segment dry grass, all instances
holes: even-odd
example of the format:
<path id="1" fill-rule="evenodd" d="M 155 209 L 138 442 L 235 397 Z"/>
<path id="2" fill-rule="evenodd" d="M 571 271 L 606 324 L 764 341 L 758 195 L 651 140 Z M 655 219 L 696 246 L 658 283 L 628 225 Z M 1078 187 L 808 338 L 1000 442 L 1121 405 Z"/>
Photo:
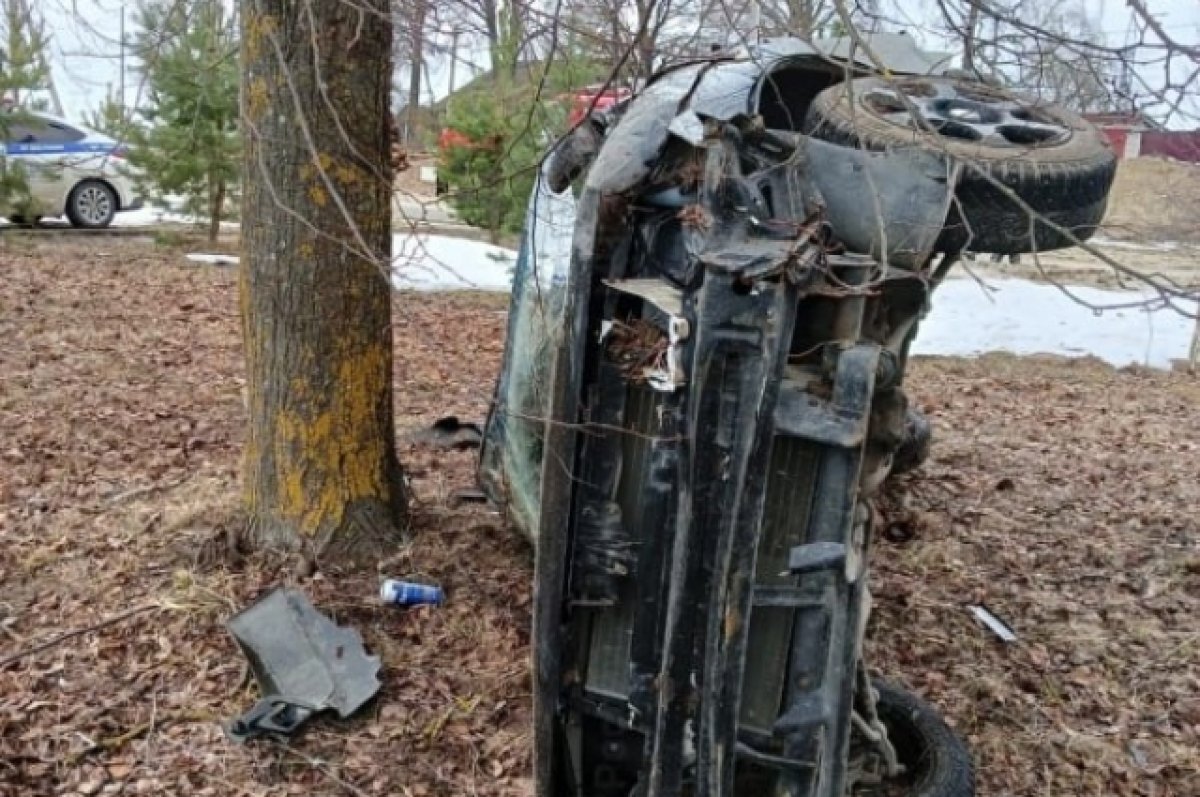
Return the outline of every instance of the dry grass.
<path id="1" fill-rule="evenodd" d="M 1187 163 L 1158 158 L 1139 158 L 1120 161 L 1103 227 L 1106 234 L 1115 237 L 1147 241 L 1175 241 L 1200 242 L 1200 227 L 1196 225 L 1194 208 L 1200 203 L 1200 164 Z"/>
<path id="2" fill-rule="evenodd" d="M 933 459 L 914 477 L 894 485 L 888 516 L 893 537 L 904 542 L 882 542 L 876 550 L 878 608 L 872 652 L 876 666 L 896 673 L 944 708 L 971 741 L 987 795 L 1195 795 L 1200 771 L 1200 530 L 1194 508 L 1200 501 L 1200 428 L 1196 423 L 1200 382 L 1184 375 L 1129 370 L 1118 372 L 1096 362 L 995 356 L 974 362 L 947 360 L 922 361 L 912 376 L 917 396 L 933 417 L 937 437 Z M 986 605 L 1016 628 L 1021 640 L 1010 647 L 995 641 L 966 611 L 970 603 Z"/>
<path id="3" fill-rule="evenodd" d="M 196 546 L 236 514 L 243 413 L 234 274 L 185 264 L 175 253 L 132 241 L 11 243 L 0 239 L 6 278 L 0 309 L 0 657 L 147 602 L 156 608 L 0 669 L 0 794 L 391 795 L 525 794 L 529 790 L 528 677 L 529 550 L 486 509 L 451 509 L 447 496 L 471 483 L 472 454 L 410 446 L 402 452 L 419 502 L 412 541 L 382 566 L 388 574 L 438 581 L 450 596 L 442 609 L 395 610 L 376 605 L 374 577 L 304 582 L 316 605 L 360 629 L 385 664 L 383 693 L 364 715 L 347 723 L 318 721 L 291 747 L 230 745 L 212 718 L 229 718 L 254 702 L 242 662 L 220 624 L 230 614 L 291 574 L 289 567 L 252 558 L 235 570 L 198 571 L 190 562 Z M 1200 754 L 1200 534 L 1197 523 L 1200 386 L 1184 375 L 1113 371 L 1094 363 L 990 358 L 979 361 L 924 361 L 914 371 L 917 396 L 934 417 L 938 438 L 933 460 L 889 501 L 888 527 L 878 543 L 874 663 L 935 701 L 968 737 L 978 758 L 982 795 L 1195 795 Z M 449 413 L 476 419 L 485 412 L 502 346 L 504 303 L 494 296 L 402 297 L 397 308 L 399 434 Z M 984 602 L 1018 629 L 1020 642 L 1003 648 L 965 612 L 970 602 Z"/>

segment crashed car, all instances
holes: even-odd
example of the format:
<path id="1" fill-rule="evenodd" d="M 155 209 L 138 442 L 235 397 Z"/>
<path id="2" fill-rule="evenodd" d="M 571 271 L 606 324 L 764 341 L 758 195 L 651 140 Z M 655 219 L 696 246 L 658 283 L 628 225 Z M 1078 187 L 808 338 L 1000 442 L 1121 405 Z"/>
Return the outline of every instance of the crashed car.
<path id="1" fill-rule="evenodd" d="M 1071 112 L 936 71 L 904 37 L 876 37 L 859 51 L 845 41 L 777 40 L 664 69 L 636 97 L 588 120 L 554 147 L 533 193 L 514 282 L 506 350 L 479 465 L 485 491 L 536 545 L 534 632 L 535 784 L 539 797 L 655 795 L 838 797 L 859 792 L 957 797 L 974 794 L 970 755 L 933 709 L 915 696 L 870 674 L 862 652 L 870 602 L 867 578 L 876 515 L 871 499 L 891 472 L 914 465 L 928 441 L 903 392 L 908 350 L 933 292 L 965 250 L 1011 254 L 1059 248 L 1089 237 L 1103 215 L 1116 160 L 1098 131 Z"/>

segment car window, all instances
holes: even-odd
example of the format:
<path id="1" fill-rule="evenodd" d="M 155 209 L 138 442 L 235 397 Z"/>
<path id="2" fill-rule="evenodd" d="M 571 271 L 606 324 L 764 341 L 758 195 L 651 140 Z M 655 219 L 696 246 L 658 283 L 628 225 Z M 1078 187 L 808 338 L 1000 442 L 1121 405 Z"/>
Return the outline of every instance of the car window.
<path id="1" fill-rule="evenodd" d="M 549 405 L 550 362 L 553 358 L 555 342 L 565 335 L 562 307 L 565 284 L 571 261 L 571 246 L 576 210 L 574 197 L 569 188 L 557 196 L 549 188 L 544 166 L 535 184 L 528 207 L 523 240 L 515 269 L 504 360 L 486 430 L 479 470 L 482 486 L 492 499 L 506 505 L 511 521 L 530 538 L 536 538 L 540 507 L 540 485 L 543 460 L 542 432 Z"/>
<path id="2" fill-rule="evenodd" d="M 30 144 L 35 143 L 54 144 L 69 143 L 81 140 L 85 137 L 84 133 L 68 125 L 50 120 L 32 119 L 27 118 L 9 123 L 4 139 L 9 143 L 23 143 Z"/>
<path id="3" fill-rule="evenodd" d="M 81 131 L 62 123 L 47 120 L 45 123 L 45 129 L 39 136 L 39 140 L 51 143 L 65 143 L 78 141 L 84 138 L 85 134 Z"/>
<path id="4" fill-rule="evenodd" d="M 36 140 L 35 132 L 29 125 L 24 123 L 10 122 L 7 126 L 4 132 L 4 138 L 7 143 L 30 143 Z"/>

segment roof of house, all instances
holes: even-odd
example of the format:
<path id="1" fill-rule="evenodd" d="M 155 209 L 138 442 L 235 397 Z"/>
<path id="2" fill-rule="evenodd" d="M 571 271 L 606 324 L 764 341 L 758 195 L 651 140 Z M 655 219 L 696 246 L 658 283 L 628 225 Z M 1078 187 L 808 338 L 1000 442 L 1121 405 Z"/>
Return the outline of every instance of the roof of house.
<path id="1" fill-rule="evenodd" d="M 1100 127 L 1121 127 L 1128 128 L 1161 129 L 1161 124 L 1137 110 L 1127 111 L 1095 112 L 1081 114 L 1085 119 Z"/>

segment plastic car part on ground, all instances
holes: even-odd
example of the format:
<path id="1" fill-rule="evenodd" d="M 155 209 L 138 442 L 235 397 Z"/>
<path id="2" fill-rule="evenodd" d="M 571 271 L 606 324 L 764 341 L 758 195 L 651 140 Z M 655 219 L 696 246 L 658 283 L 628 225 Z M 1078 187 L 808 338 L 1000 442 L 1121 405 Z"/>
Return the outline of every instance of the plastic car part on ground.
<path id="1" fill-rule="evenodd" d="M 338 626 L 315 609 L 304 593 L 280 587 L 230 619 L 227 627 L 246 657 L 262 696 L 252 708 L 228 724 L 226 731 L 231 738 L 240 742 L 264 734 L 291 735 L 314 714 L 333 709 L 342 718 L 349 717 L 375 695 L 380 685 L 377 676 L 381 665 L 378 657 L 367 655 L 358 631 Z"/>

